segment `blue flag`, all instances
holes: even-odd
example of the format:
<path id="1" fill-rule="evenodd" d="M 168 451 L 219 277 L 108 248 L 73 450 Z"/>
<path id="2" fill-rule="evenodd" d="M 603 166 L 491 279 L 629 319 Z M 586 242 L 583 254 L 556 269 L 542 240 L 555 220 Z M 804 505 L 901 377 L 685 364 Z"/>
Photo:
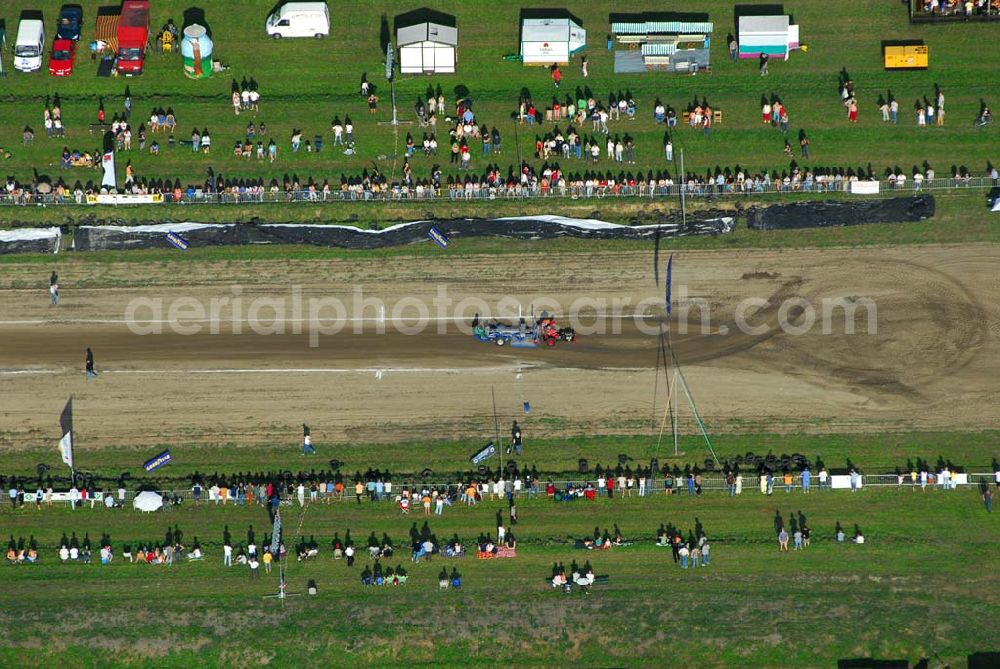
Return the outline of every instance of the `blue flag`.
<path id="1" fill-rule="evenodd" d="M 146 473 L 151 472 L 167 464 L 171 461 L 172 457 L 169 450 L 166 450 L 145 462 L 143 466 Z"/>
<path id="2" fill-rule="evenodd" d="M 188 241 L 176 233 L 170 231 L 167 235 L 167 241 L 180 250 L 187 250 L 190 245 Z"/>
<path id="3" fill-rule="evenodd" d="M 439 230 L 433 226 L 428 230 L 428 236 L 443 249 L 447 248 L 449 241 L 448 237 L 446 236 Z"/>
<path id="4" fill-rule="evenodd" d="M 671 294 L 672 286 L 672 254 L 669 258 L 667 267 L 666 288 L 666 294 L 665 298 L 666 304 L 666 311 L 669 318 L 672 311 L 672 298 Z"/>

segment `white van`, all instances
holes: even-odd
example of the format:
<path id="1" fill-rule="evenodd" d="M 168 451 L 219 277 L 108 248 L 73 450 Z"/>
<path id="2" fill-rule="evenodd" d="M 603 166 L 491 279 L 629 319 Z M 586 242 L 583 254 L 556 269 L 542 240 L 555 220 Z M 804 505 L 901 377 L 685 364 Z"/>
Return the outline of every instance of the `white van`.
<path id="1" fill-rule="evenodd" d="M 41 69 L 42 57 L 45 46 L 45 35 L 43 21 L 36 19 L 24 19 L 20 22 L 14 49 L 14 68 L 23 72 L 31 72 Z"/>
<path id="2" fill-rule="evenodd" d="M 274 39 L 285 37 L 309 37 L 322 38 L 329 35 L 330 23 L 328 7 L 325 2 L 290 2 L 281 6 L 267 18 L 266 25 L 267 34 Z"/>

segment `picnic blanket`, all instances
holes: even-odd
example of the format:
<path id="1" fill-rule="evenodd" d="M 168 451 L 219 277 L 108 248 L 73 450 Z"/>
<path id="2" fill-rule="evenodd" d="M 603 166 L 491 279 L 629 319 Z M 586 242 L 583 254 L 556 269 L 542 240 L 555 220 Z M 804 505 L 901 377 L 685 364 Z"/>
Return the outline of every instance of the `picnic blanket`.
<path id="1" fill-rule="evenodd" d="M 97 76 L 102 77 L 111 77 L 114 67 L 115 61 L 111 58 L 103 58 L 100 62 L 98 67 Z"/>
<path id="2" fill-rule="evenodd" d="M 517 557 L 516 549 L 503 546 L 498 548 L 496 553 L 477 551 L 477 559 L 512 558 Z"/>

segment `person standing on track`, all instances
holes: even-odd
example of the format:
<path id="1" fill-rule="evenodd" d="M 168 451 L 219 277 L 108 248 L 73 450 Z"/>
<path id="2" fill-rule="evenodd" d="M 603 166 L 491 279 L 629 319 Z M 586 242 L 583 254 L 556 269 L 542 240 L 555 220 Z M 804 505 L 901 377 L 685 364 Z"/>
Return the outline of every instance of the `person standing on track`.
<path id="1" fill-rule="evenodd" d="M 311 429 L 307 424 L 303 424 L 303 455 L 316 454 L 316 450 L 311 443 Z"/>
<path id="2" fill-rule="evenodd" d="M 50 276 L 50 288 L 49 288 L 51 304 L 54 306 L 58 305 L 58 276 L 57 272 L 53 270 Z"/>
<path id="3" fill-rule="evenodd" d="M 97 373 L 94 364 L 94 357 L 91 348 L 87 347 L 86 351 L 85 368 L 86 376 L 88 380 L 92 378 L 97 379 Z"/>
<path id="4" fill-rule="evenodd" d="M 511 431 L 511 447 L 519 457 L 522 453 L 522 435 L 521 428 L 516 420 L 513 423 Z M 510 448 L 508 448 L 508 454 L 510 454 Z"/>

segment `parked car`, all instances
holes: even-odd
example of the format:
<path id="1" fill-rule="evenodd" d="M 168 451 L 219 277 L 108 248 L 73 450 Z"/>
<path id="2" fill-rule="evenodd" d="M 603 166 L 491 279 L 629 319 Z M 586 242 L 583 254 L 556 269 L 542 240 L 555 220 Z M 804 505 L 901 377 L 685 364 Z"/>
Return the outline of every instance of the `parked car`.
<path id="1" fill-rule="evenodd" d="M 330 27 L 329 11 L 326 2 L 317 2 L 290 2 L 277 8 L 266 20 L 266 33 L 275 40 L 284 37 L 307 37 L 322 38 L 329 35 Z"/>
<path id="2" fill-rule="evenodd" d="M 82 8 L 78 5 L 64 5 L 60 12 L 57 23 L 57 30 L 56 37 L 67 40 L 78 41 L 80 37 L 83 14 Z"/>
<path id="3" fill-rule="evenodd" d="M 58 38 L 54 40 L 49 66 L 49 71 L 52 76 L 67 76 L 72 75 L 76 45 L 76 42 L 68 39 L 62 39 Z"/>
<path id="4" fill-rule="evenodd" d="M 38 19 L 22 19 L 19 24 L 14 50 L 14 66 L 16 70 L 24 72 L 32 72 L 41 68 L 45 39 L 44 23 Z"/>

